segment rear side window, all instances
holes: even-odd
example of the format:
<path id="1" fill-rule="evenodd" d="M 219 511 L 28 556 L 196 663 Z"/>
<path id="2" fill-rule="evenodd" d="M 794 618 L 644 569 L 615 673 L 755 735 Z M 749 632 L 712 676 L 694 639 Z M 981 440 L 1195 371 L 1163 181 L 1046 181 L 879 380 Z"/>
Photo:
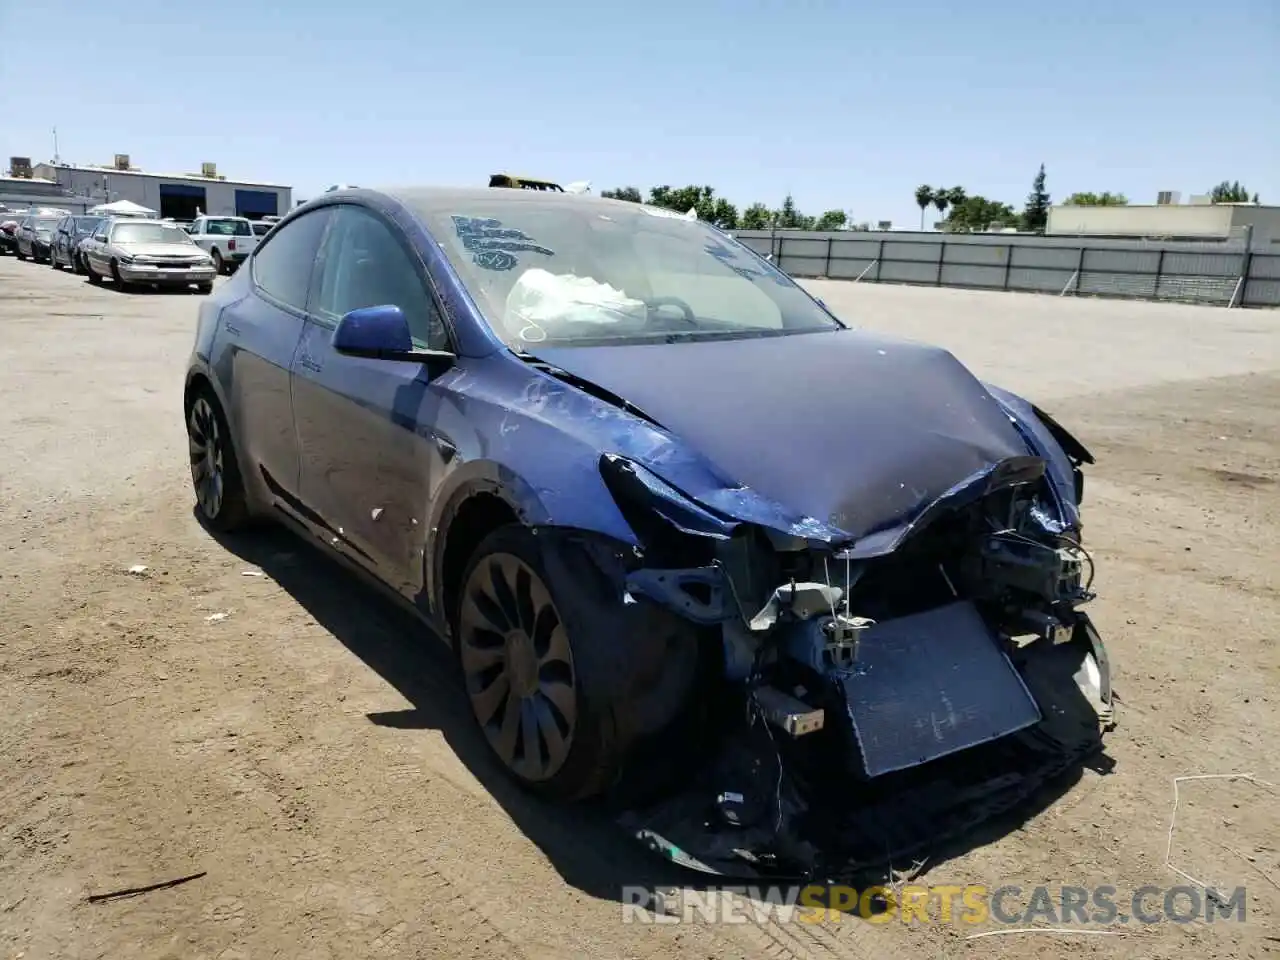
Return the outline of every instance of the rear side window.
<path id="1" fill-rule="evenodd" d="M 244 220 L 230 219 L 211 219 L 206 222 L 205 233 L 210 235 L 229 236 L 250 236 L 252 232 L 249 222 Z"/>
<path id="2" fill-rule="evenodd" d="M 320 242 L 330 215 L 328 207 L 306 213 L 277 230 L 255 251 L 251 261 L 254 282 L 269 296 L 298 310 L 305 310 L 308 290 Z"/>

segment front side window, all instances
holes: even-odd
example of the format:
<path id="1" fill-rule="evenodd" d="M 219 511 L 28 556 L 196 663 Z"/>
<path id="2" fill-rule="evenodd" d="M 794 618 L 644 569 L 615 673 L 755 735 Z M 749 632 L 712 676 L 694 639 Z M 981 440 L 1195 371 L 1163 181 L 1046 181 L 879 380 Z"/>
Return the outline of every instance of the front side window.
<path id="1" fill-rule="evenodd" d="M 308 290 L 321 239 L 330 215 L 329 208 L 321 208 L 304 214 L 278 230 L 258 247 L 251 259 L 253 279 L 260 289 L 275 300 L 301 311 L 306 309 Z"/>
<path id="2" fill-rule="evenodd" d="M 495 197 L 467 200 L 454 209 L 447 197 L 431 197 L 411 206 L 421 215 L 496 333 L 517 351 L 537 342 L 578 346 L 780 335 L 837 329 L 841 326 L 787 276 L 711 226 L 670 212 L 640 205 L 607 205 L 542 194 L 507 200 Z"/>
<path id="3" fill-rule="evenodd" d="M 352 310 L 372 306 L 395 305 L 403 311 L 415 340 L 421 345 L 434 349 L 447 349 L 447 335 L 438 310 L 426 287 L 415 259 L 405 244 L 386 223 L 362 207 L 345 204 L 337 206 L 320 258 L 322 271 L 311 313 L 334 322 Z"/>

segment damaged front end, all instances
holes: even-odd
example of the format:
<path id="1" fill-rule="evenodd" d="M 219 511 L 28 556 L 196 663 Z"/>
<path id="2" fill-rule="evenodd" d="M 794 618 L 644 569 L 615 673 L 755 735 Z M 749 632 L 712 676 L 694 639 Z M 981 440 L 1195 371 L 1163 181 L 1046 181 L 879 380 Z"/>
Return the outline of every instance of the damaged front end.
<path id="1" fill-rule="evenodd" d="M 922 509 L 889 549 L 874 532 L 860 541 L 825 542 L 734 520 L 698 505 L 634 461 L 607 455 L 599 463 L 605 482 L 645 548 L 624 581 L 628 597 L 642 597 L 702 627 L 721 646 L 723 721 L 712 734 L 702 730 L 697 777 L 672 796 L 622 815 L 623 826 L 663 855 L 697 870 L 735 876 L 832 877 L 914 855 L 1024 801 L 1046 782 L 1095 754 L 1113 721 L 1108 659 L 1102 641 L 1082 606 L 1092 598 L 1093 563 L 1081 543 L 1075 508 L 1064 510 L 1041 457 L 1010 457 L 963 481 Z"/>

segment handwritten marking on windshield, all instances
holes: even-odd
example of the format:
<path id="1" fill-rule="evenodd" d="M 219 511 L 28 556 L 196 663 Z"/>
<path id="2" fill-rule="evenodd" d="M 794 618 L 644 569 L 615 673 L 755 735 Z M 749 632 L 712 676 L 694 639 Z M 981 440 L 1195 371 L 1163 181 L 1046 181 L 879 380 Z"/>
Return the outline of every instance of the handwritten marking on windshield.
<path id="1" fill-rule="evenodd" d="M 515 253 L 522 252 L 533 252 L 548 256 L 554 256 L 554 251 L 540 244 L 521 230 L 506 227 L 497 219 L 452 215 L 456 234 L 466 250 L 471 253 L 473 262 L 482 269 L 505 271 L 513 269 L 519 263 Z"/>

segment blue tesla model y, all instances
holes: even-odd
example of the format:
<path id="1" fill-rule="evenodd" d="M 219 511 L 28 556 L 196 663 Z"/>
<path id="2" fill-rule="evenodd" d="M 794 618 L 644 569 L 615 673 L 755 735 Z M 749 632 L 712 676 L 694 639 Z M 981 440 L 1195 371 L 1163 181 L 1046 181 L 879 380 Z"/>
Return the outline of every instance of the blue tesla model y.
<path id="1" fill-rule="evenodd" d="M 615 799 L 632 833 L 681 862 L 712 871 L 814 870 L 913 849 L 1018 802 L 1047 779 L 1098 751 L 1113 718 L 1106 648 L 1082 606 L 1092 598 L 1093 564 L 1082 542 L 1080 513 L 1087 449 L 1044 411 L 975 377 L 948 351 L 850 328 L 774 266 L 716 227 L 652 206 L 580 195 L 494 188 L 379 190 L 340 187 L 288 214 L 239 271 L 202 302 L 184 393 L 197 514 L 219 536 L 266 517 L 285 523 L 410 606 L 454 649 L 475 718 L 500 762 L 523 786 L 562 800 Z"/>

